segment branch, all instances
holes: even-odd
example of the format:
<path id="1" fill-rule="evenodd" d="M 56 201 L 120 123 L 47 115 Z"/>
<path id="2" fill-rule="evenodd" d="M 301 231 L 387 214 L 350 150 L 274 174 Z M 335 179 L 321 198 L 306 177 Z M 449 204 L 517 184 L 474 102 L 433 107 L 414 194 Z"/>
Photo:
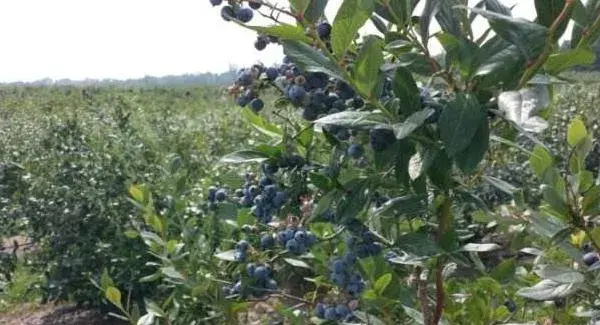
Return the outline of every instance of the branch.
<path id="1" fill-rule="evenodd" d="M 590 37 L 592 35 L 599 29 L 600 29 L 600 16 L 598 16 L 592 25 L 584 30 L 583 35 L 581 39 L 577 45 L 577 47 L 583 46 L 587 44 Z"/>
<path id="2" fill-rule="evenodd" d="M 531 78 L 538 69 L 545 63 L 552 51 L 552 46 L 555 42 L 555 35 L 558 29 L 565 19 L 568 19 L 572 10 L 574 6 L 577 2 L 577 0 L 566 0 L 565 4 L 562 11 L 557 17 L 550 27 L 548 33 L 545 46 L 542 52 L 532 64 L 528 66 L 525 72 L 519 82 L 519 88 L 523 88 L 526 84 Z"/>
<path id="3" fill-rule="evenodd" d="M 441 258 L 439 258 L 437 263 L 436 272 L 436 304 L 433 319 L 432 325 L 437 325 L 441 318 L 444 309 L 445 301 L 444 303 L 445 295 L 444 287 L 443 270 L 443 264 Z"/>

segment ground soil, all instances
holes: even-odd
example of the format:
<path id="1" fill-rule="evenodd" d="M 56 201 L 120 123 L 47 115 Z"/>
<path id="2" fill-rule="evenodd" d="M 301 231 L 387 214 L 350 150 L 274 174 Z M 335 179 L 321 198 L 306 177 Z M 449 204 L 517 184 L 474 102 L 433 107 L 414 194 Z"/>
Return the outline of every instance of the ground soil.
<path id="1" fill-rule="evenodd" d="M 71 306 L 44 305 L 44 306 L 25 305 L 20 310 L 16 310 L 10 313 L 0 315 L 0 324 L 3 325 L 121 325 L 124 323 L 116 319 L 104 316 L 98 311 L 81 309 Z"/>

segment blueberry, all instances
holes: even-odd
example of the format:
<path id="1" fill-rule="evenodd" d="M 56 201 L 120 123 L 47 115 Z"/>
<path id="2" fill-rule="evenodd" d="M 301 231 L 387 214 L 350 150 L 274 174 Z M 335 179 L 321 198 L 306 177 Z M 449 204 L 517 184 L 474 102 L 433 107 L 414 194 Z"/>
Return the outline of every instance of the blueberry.
<path id="1" fill-rule="evenodd" d="M 234 16 L 235 18 L 235 13 L 233 8 L 230 6 L 223 6 L 221 10 L 221 17 L 226 21 L 231 21 Z"/>
<path id="2" fill-rule="evenodd" d="M 344 263 L 348 265 L 353 265 L 357 260 L 357 255 L 352 252 L 347 252 L 344 256 Z"/>
<path id="3" fill-rule="evenodd" d="M 249 1 L 249 4 L 250 8 L 255 9 L 253 10 L 258 10 L 262 6 L 262 2 L 253 0 L 254 1 Z"/>
<path id="4" fill-rule="evenodd" d="M 214 202 L 216 199 L 216 194 L 218 190 L 216 187 L 212 186 L 208 188 L 208 200 L 212 202 Z"/>
<path id="5" fill-rule="evenodd" d="M 350 137 L 350 133 L 347 128 L 342 128 L 336 133 L 336 137 L 341 141 L 345 141 L 349 139 Z"/>
<path id="6" fill-rule="evenodd" d="M 281 192 L 277 192 L 272 202 L 274 206 L 276 209 L 280 209 L 285 203 L 287 199 L 286 196 L 286 194 L 287 193 L 279 191 Z"/>
<path id="7" fill-rule="evenodd" d="M 227 197 L 227 190 L 222 188 L 223 189 L 219 189 L 215 194 L 215 199 L 220 202 L 224 201 Z"/>
<path id="8" fill-rule="evenodd" d="M 269 279 L 266 284 L 266 288 L 270 290 L 276 290 L 277 288 L 277 282 L 273 279 Z"/>
<path id="9" fill-rule="evenodd" d="M 260 37 L 257 38 L 254 44 L 256 50 L 261 51 L 265 49 L 267 47 L 268 43 L 268 38 L 260 36 Z"/>
<path id="10" fill-rule="evenodd" d="M 378 255 L 382 250 L 381 244 L 379 243 L 371 243 L 367 245 L 367 249 L 370 255 Z"/>
<path id="11" fill-rule="evenodd" d="M 260 245 L 262 249 L 266 249 L 270 248 L 274 245 L 274 241 L 273 237 L 269 234 L 262 237 L 261 237 L 260 241 Z"/>
<path id="12" fill-rule="evenodd" d="M 272 67 L 269 68 L 268 67 L 265 73 L 265 74 L 268 80 L 273 81 L 277 78 L 279 74 L 277 69 Z"/>
<path id="13" fill-rule="evenodd" d="M 251 101 L 250 102 L 250 107 L 252 110 L 253 111 L 257 113 L 263 109 L 264 105 L 264 104 L 263 100 L 259 98 L 256 98 Z"/>
<path id="14" fill-rule="evenodd" d="M 254 272 L 254 278 L 263 280 L 268 278 L 270 272 L 269 271 L 265 266 L 257 266 Z"/>
<path id="15" fill-rule="evenodd" d="M 237 81 L 241 86 L 248 86 L 252 84 L 253 82 L 253 77 L 251 72 L 249 71 L 245 71 L 241 73 L 238 78 Z"/>
<path id="16" fill-rule="evenodd" d="M 357 283 L 349 283 L 346 287 L 345 289 L 347 293 L 351 296 L 355 296 L 357 295 L 361 292 L 360 288 L 360 285 Z"/>
<path id="17" fill-rule="evenodd" d="M 284 64 L 288 64 L 292 63 L 291 58 L 288 56 L 284 56 L 283 60 L 282 60 Z"/>
<path id="18" fill-rule="evenodd" d="M 350 315 L 350 310 L 347 305 L 342 304 L 338 304 L 336 307 L 336 313 L 338 317 L 338 318 L 342 319 L 346 317 L 349 313 Z"/>
<path id="19" fill-rule="evenodd" d="M 269 185 L 273 184 L 273 182 L 270 178 L 266 177 L 262 177 L 259 182 L 259 184 L 261 187 L 265 187 Z"/>
<path id="20" fill-rule="evenodd" d="M 336 308 L 334 307 L 327 307 L 325 310 L 324 315 L 324 319 L 329 320 L 337 320 L 337 315 Z"/>
<path id="21" fill-rule="evenodd" d="M 263 193 L 264 196 L 266 200 L 271 201 L 275 196 L 277 192 L 276 190 L 276 186 L 274 185 L 267 185 L 269 186 L 265 186 Z"/>
<path id="22" fill-rule="evenodd" d="M 309 90 L 320 89 L 325 88 L 327 84 L 329 79 L 328 75 L 322 72 L 312 72 L 306 75 L 306 86 Z M 324 91 L 323 94 L 324 96 Z"/>
<path id="23" fill-rule="evenodd" d="M 243 252 L 247 251 L 247 250 L 249 247 L 249 243 L 245 240 L 241 240 L 237 242 L 236 246 L 236 250 Z"/>
<path id="24" fill-rule="evenodd" d="M 583 261 L 587 266 L 591 266 L 592 265 L 599 261 L 599 257 L 597 253 L 595 252 L 589 252 L 591 253 L 587 253 L 582 257 Z"/>
<path id="25" fill-rule="evenodd" d="M 297 85 L 292 85 L 289 89 L 287 94 L 289 98 L 294 104 L 299 105 L 303 100 L 306 94 L 306 90 L 302 87 Z"/>
<path id="26" fill-rule="evenodd" d="M 249 187 L 249 191 L 252 196 L 257 196 L 260 191 L 259 187 L 255 185 L 253 185 Z"/>
<path id="27" fill-rule="evenodd" d="M 336 99 L 332 104 L 332 109 L 336 109 L 340 111 L 344 111 L 346 109 L 346 105 L 344 100 L 342 99 Z"/>
<path id="28" fill-rule="evenodd" d="M 213 6 L 218 6 L 222 4 L 222 0 L 210 0 L 210 2 L 212 5 Z"/>
<path id="29" fill-rule="evenodd" d="M 505 305 L 509 312 L 513 313 L 517 310 L 517 306 L 515 302 L 509 299 L 505 300 L 504 304 Z"/>
<path id="30" fill-rule="evenodd" d="M 332 27 L 329 23 L 325 22 L 321 23 L 317 26 L 317 32 L 318 36 L 322 39 L 328 39 L 331 33 Z"/>
<path id="31" fill-rule="evenodd" d="M 302 115 L 303 119 L 307 121 L 313 121 L 319 118 L 319 110 L 318 106 L 314 105 L 307 105 L 303 110 Z"/>
<path id="32" fill-rule="evenodd" d="M 363 107 L 365 103 L 363 99 L 359 97 L 355 97 L 352 101 L 352 106 L 357 109 Z"/>
<path id="33" fill-rule="evenodd" d="M 335 260 L 332 264 L 332 269 L 334 273 L 341 273 L 345 272 L 347 266 L 344 262 L 343 260 L 337 259 L 339 260 Z"/>
<path id="34" fill-rule="evenodd" d="M 312 232 L 308 231 L 306 232 L 307 236 L 307 240 L 306 238 L 307 245 L 312 245 L 317 242 L 317 238 Z"/>
<path id="35" fill-rule="evenodd" d="M 252 277 L 254 274 L 256 267 L 257 266 L 253 263 L 249 263 L 246 265 L 247 275 L 250 277 Z"/>
<path id="36" fill-rule="evenodd" d="M 315 315 L 317 318 L 324 319 L 325 315 L 325 305 L 321 303 L 318 303 L 315 308 Z"/>
<path id="37" fill-rule="evenodd" d="M 242 262 L 244 261 L 246 256 L 245 253 L 246 252 L 240 251 L 239 250 L 234 252 L 234 260 L 237 262 Z"/>
<path id="38" fill-rule="evenodd" d="M 238 281 L 231 289 L 230 294 L 236 294 L 240 293 L 242 284 Z"/>
<path id="39" fill-rule="evenodd" d="M 247 23 L 252 20 L 253 16 L 253 11 L 249 8 L 239 8 L 235 13 L 235 17 L 239 20 L 244 23 Z"/>
<path id="40" fill-rule="evenodd" d="M 305 231 L 304 230 L 300 230 L 295 232 L 294 238 L 297 242 L 302 243 L 306 241 L 307 237 L 307 235 Z"/>
<path id="41" fill-rule="evenodd" d="M 370 144 L 374 151 L 383 151 L 388 148 L 389 148 L 391 144 L 395 142 L 396 138 L 394 133 L 392 129 L 386 126 L 378 126 L 370 130 Z"/>
<path id="42" fill-rule="evenodd" d="M 363 155 L 364 151 L 361 145 L 359 144 L 352 144 L 348 147 L 347 152 L 348 156 L 349 156 L 352 158 L 356 159 L 360 158 Z"/>
<path id="43" fill-rule="evenodd" d="M 350 99 L 354 97 L 356 93 L 355 92 L 348 84 L 342 81 L 338 81 L 337 86 L 338 95 L 341 99 L 346 100 Z"/>
<path id="44" fill-rule="evenodd" d="M 245 207 L 250 207 L 253 203 L 253 202 L 252 198 L 248 196 L 244 196 L 240 201 L 240 204 Z"/>
<path id="45" fill-rule="evenodd" d="M 292 253 L 298 253 L 299 251 L 299 244 L 296 240 L 292 238 L 293 239 L 288 240 L 285 245 L 286 249 Z"/>

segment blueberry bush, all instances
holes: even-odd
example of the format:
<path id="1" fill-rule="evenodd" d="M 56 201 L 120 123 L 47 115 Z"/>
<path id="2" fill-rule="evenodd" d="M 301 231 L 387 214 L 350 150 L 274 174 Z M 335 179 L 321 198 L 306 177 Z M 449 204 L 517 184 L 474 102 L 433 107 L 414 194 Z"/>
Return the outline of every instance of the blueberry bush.
<path id="1" fill-rule="evenodd" d="M 567 161 L 555 167 L 555 158 L 539 136 L 548 128 L 554 90 L 566 68 L 593 63 L 595 55 L 590 46 L 599 37 L 598 2 L 560 1 L 535 1 L 538 18 L 534 22 L 513 18 L 509 9 L 497 1 L 481 1 L 469 8 L 466 1 L 423 1 L 422 14 L 414 11 L 419 1 L 343 1 L 331 22 L 324 16 L 325 0 L 292 1 L 286 6 L 265 2 L 210 1 L 224 20 L 257 31 L 256 51 L 278 43 L 286 55 L 281 65 L 268 67 L 258 64 L 241 70 L 230 90 L 248 123 L 262 134 L 257 144 L 223 156 L 219 163 L 241 167 L 206 189 L 202 230 L 205 246 L 189 248 L 176 233 L 169 232 L 171 218 L 152 208 L 152 194 L 142 186 L 131 186 L 130 195 L 143 212 L 143 222 L 135 227 L 157 260 L 156 282 L 173 284 L 171 294 L 159 305 L 146 302 L 147 314 L 131 322 L 180 322 L 182 301 L 191 298 L 200 281 L 215 291 L 225 307 L 211 312 L 207 318 L 221 323 L 257 301 L 279 297 L 279 313 L 292 323 L 443 324 L 498 324 L 540 320 L 567 324 L 586 323 L 595 317 L 592 285 L 584 289 L 585 273 L 574 266 L 597 263 L 595 229 L 586 217 L 597 209 L 595 176 L 586 169 L 586 158 L 594 145 L 582 121 L 575 118 L 567 130 Z M 530 157 L 527 165 L 542 184 L 540 202 L 524 199 L 531 193 L 487 172 L 507 148 Z M 575 21 L 572 50 L 558 52 L 558 42 L 570 20 Z M 511 201 L 485 200 L 477 190 L 484 183 L 504 192 Z M 110 301 L 122 308 L 119 288 L 100 286 Z M 472 28 L 473 19 L 482 16 L 490 27 L 482 34 Z M 433 38 L 443 46 L 444 55 L 435 58 L 429 50 Z M 209 261 L 193 269 L 199 249 Z M 267 114 L 264 95 L 278 94 Z M 267 26 L 253 23 L 258 15 L 273 22 Z M 373 25 L 377 33 L 359 33 L 368 22 Z M 442 30 L 431 34 L 434 19 Z"/>
<path id="2" fill-rule="evenodd" d="M 253 51 L 281 45 L 286 56 L 280 64 L 269 67 L 259 64 L 242 69 L 227 91 L 236 107 L 226 105 L 213 93 L 155 89 L 149 98 L 143 90 L 107 99 L 99 89 L 60 89 L 70 101 L 45 104 L 47 111 L 61 105 L 87 108 L 60 121 L 40 115 L 43 137 L 27 137 L 26 127 L 13 126 L 0 150 L 3 160 L 1 208 L 9 232 L 26 231 L 42 246 L 37 262 L 45 274 L 47 295 L 96 304 L 109 301 L 111 315 L 131 324 L 464 324 L 595 324 L 600 308 L 597 302 L 600 240 L 596 226 L 600 197 L 595 128 L 597 87 L 590 85 L 576 96 L 563 71 L 596 61 L 592 45 L 600 37 L 600 1 L 535 1 L 536 21 L 511 17 L 511 10 L 497 0 L 469 1 L 344 0 L 333 17 L 324 16 L 327 0 L 291 0 L 286 5 L 260 1 L 209 1 L 225 24 L 234 24 L 257 32 Z M 6 114 L 28 114 L 13 108 L 27 96 L 18 90 L 9 90 Z M 560 52 L 558 43 L 572 21 L 571 49 Z M 473 21 L 480 16 L 488 22 L 487 30 L 474 30 Z M 195 111 L 196 95 L 214 109 Z M 434 40 L 444 48 L 441 56 L 430 52 Z M 113 114 L 105 117 L 98 106 L 108 104 Z M 434 20 L 441 29 L 433 33 Z"/>

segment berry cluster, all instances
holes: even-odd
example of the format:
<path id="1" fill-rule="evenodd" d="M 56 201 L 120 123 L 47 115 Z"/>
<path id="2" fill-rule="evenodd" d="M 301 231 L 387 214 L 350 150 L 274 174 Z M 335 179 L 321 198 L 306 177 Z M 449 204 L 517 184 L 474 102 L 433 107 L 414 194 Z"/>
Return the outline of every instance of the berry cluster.
<path id="1" fill-rule="evenodd" d="M 350 251 L 354 253 L 358 258 L 364 258 L 377 255 L 381 253 L 383 249 L 381 243 L 377 242 L 374 234 L 370 231 L 366 230 L 361 233 L 360 236 L 352 236 L 347 239 L 346 243 Z"/>
<path id="2" fill-rule="evenodd" d="M 312 232 L 304 230 L 303 228 L 290 228 L 278 232 L 277 237 L 277 242 L 281 245 L 292 254 L 300 255 L 305 253 L 316 243 L 317 239 L 315 235 Z"/>
<path id="3" fill-rule="evenodd" d="M 277 290 L 277 282 L 271 278 L 271 268 L 267 265 L 257 265 L 253 263 L 248 263 L 246 266 L 246 271 L 248 279 L 252 289 L 252 294 L 256 296 L 260 296 L 264 294 L 267 290 Z M 242 279 L 238 278 L 237 282 L 232 286 L 224 286 L 223 291 L 227 294 L 231 295 L 240 294 L 242 290 Z"/>
<path id="4" fill-rule="evenodd" d="M 264 75 L 268 80 L 268 75 L 273 73 L 273 71 L 265 68 L 263 65 L 257 64 L 248 69 L 243 69 L 239 71 L 236 81 L 234 86 L 230 87 L 230 92 L 238 94 L 236 102 L 239 106 L 244 107 L 248 106 L 256 113 L 260 112 L 264 107 L 264 102 L 258 95 L 258 90 L 261 85 L 256 81 Z"/>
<path id="5" fill-rule="evenodd" d="M 243 23 L 247 23 L 251 21 L 254 16 L 253 10 L 257 10 L 262 6 L 262 2 L 258 1 L 249 1 L 249 8 L 238 5 L 227 5 L 221 8 L 221 17 L 226 21 L 230 21 L 236 19 Z M 222 4 L 223 0 L 210 0 L 211 6 L 218 6 Z"/>
<path id="6" fill-rule="evenodd" d="M 252 212 L 260 222 L 266 224 L 272 221 L 273 217 L 283 206 L 287 201 L 287 194 L 283 191 L 279 191 L 277 186 L 272 179 L 272 174 L 277 171 L 273 169 L 268 170 L 271 167 L 264 167 L 270 165 L 263 165 L 263 170 L 266 174 L 256 182 L 256 175 L 252 173 L 247 173 L 245 177 L 246 181 L 242 188 L 236 190 L 235 192 L 241 206 L 246 207 L 250 207 Z"/>
<path id="7" fill-rule="evenodd" d="M 353 316 L 352 311 L 348 305 L 344 304 L 328 305 L 320 303 L 315 306 L 315 316 L 321 319 L 329 320 L 334 321 L 346 321 L 348 322 L 352 320 Z"/>
<path id="8" fill-rule="evenodd" d="M 236 262 L 241 262 L 245 261 L 247 252 L 250 246 L 248 242 L 245 240 L 241 240 L 237 242 L 235 247 L 234 258 Z"/>

